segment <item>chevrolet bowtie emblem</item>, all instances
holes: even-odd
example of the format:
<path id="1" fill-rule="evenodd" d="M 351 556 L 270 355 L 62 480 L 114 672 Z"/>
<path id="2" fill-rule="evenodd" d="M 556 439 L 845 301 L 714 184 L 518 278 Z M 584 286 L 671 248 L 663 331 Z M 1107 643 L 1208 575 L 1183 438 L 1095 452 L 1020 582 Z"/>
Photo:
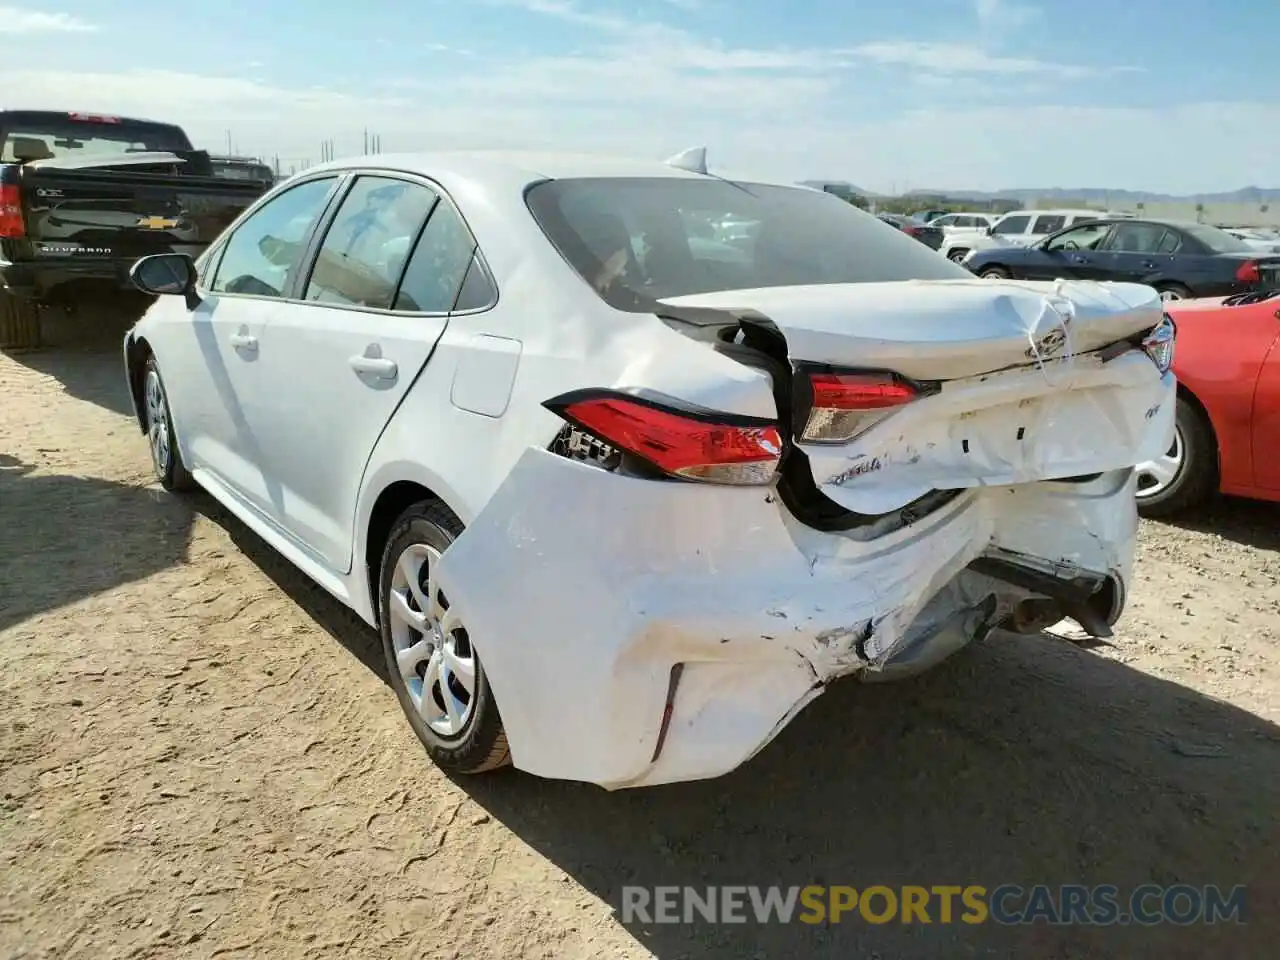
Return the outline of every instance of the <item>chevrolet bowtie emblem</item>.
<path id="1" fill-rule="evenodd" d="M 138 227 L 154 230 L 162 230 L 176 228 L 180 222 L 179 220 L 155 216 L 150 217 L 140 218 L 135 225 Z"/>

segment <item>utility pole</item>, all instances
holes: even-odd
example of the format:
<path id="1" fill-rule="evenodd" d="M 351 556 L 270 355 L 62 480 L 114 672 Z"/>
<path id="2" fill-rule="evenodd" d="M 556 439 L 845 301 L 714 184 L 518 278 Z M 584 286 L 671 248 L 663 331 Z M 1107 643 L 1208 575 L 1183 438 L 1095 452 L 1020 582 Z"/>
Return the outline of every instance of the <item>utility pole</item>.
<path id="1" fill-rule="evenodd" d="M 231 130 L 228 128 L 226 131 L 226 137 L 228 155 L 232 153 L 232 137 Z"/>

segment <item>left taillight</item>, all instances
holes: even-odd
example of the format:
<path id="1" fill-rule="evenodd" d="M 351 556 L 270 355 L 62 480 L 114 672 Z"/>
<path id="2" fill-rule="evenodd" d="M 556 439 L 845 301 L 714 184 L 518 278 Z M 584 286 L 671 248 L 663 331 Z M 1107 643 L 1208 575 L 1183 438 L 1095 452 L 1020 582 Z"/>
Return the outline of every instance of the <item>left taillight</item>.
<path id="1" fill-rule="evenodd" d="M 725 413 L 687 405 L 674 399 L 606 390 L 579 390 L 548 400 L 543 405 L 581 433 L 573 441 L 577 448 L 608 449 L 637 458 L 667 477 L 711 483 L 741 485 L 763 485 L 771 483 L 780 463 L 783 447 L 781 432 L 774 421 Z"/>
<path id="2" fill-rule="evenodd" d="M 1261 278 L 1260 266 L 1257 261 L 1250 260 L 1241 264 L 1236 273 L 1236 280 L 1241 283 L 1254 284 L 1259 283 Z"/>
<path id="3" fill-rule="evenodd" d="M 26 229 L 21 204 L 20 187 L 16 184 L 10 184 L 0 183 L 0 238 L 16 239 L 26 237 Z"/>
<path id="4" fill-rule="evenodd" d="M 808 384 L 808 395 L 802 402 L 806 408 L 796 420 L 805 424 L 800 436 L 802 441 L 813 443 L 844 443 L 850 441 L 893 412 L 914 401 L 927 391 L 921 386 L 891 372 L 883 371 L 860 371 L 808 370 L 800 369 L 796 382 Z"/>

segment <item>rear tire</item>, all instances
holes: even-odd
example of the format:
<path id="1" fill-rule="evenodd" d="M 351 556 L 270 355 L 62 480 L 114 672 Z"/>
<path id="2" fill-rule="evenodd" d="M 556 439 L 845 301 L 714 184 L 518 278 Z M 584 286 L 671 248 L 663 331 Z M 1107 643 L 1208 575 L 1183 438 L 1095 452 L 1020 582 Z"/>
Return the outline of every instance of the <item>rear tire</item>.
<path id="1" fill-rule="evenodd" d="M 42 341 L 39 306 L 34 302 L 18 298 L 8 292 L 0 292 L 0 349 L 9 350 L 33 350 L 42 346 Z"/>
<path id="2" fill-rule="evenodd" d="M 461 623 L 448 620 L 448 600 L 438 588 L 431 567 L 464 529 L 462 522 L 441 502 L 432 500 L 409 507 L 394 523 L 381 559 L 379 582 L 379 623 L 389 678 L 407 720 L 434 763 L 447 772 L 466 775 L 498 770 L 511 762 L 503 721 L 482 664 Z M 465 691 L 466 670 L 432 669 L 437 653 L 447 652 L 443 662 L 468 666 L 473 677 L 472 690 Z M 462 718 L 451 725 L 452 715 L 444 706 L 446 696 Z M 398 612 L 408 608 L 413 619 L 427 622 L 413 626 Z M 430 649 L 413 656 L 424 640 Z M 421 618 L 423 599 L 429 616 Z M 412 572 L 414 583 L 409 584 L 406 569 Z M 470 694 L 463 703 L 459 692 Z"/>
<path id="3" fill-rule="evenodd" d="M 1144 495 L 1142 483 L 1151 476 L 1143 472 L 1143 464 L 1138 467 L 1137 509 L 1140 515 L 1149 518 L 1164 518 L 1185 512 L 1207 501 L 1218 488 L 1218 447 L 1211 425 L 1195 405 L 1180 396 L 1176 401 L 1175 426 L 1175 443 L 1167 457 L 1176 450 L 1181 450 L 1172 476 L 1156 486 L 1153 492 Z"/>
<path id="4" fill-rule="evenodd" d="M 968 254 L 969 250 L 965 248 L 958 248 L 952 250 L 947 254 L 947 258 L 953 262 L 957 263 L 961 263 Z"/>
<path id="5" fill-rule="evenodd" d="M 1179 300 L 1193 299 L 1192 291 L 1184 285 L 1176 283 L 1163 283 L 1157 285 L 1155 288 L 1162 300 L 1167 302 Z"/>

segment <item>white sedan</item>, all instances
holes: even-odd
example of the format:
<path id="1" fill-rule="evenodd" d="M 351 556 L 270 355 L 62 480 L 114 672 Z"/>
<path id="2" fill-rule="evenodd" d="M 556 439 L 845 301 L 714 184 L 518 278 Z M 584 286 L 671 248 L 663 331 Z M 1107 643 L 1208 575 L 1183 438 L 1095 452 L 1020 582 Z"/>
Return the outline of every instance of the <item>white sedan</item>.
<path id="1" fill-rule="evenodd" d="M 720 179 L 689 165 L 560 155 L 442 155 L 372 156 L 313 168 L 268 192 L 195 262 L 173 253 L 138 261 L 133 281 L 159 298 L 124 341 L 128 386 L 162 486 L 175 491 L 201 486 L 317 583 L 380 631 L 392 685 L 412 727 L 438 765 L 464 774 L 506 766 L 618 788 L 717 776 L 745 762 L 836 677 L 888 679 L 925 670 L 998 625 L 1030 633 L 1067 615 L 1104 637 L 1124 607 L 1137 532 L 1132 467 L 1168 448 L 1174 409 L 1171 329 L 1153 292 L 1142 285 L 989 283 L 838 198 L 804 187 Z M 757 224 L 749 238 L 691 244 L 710 219 Z"/>

